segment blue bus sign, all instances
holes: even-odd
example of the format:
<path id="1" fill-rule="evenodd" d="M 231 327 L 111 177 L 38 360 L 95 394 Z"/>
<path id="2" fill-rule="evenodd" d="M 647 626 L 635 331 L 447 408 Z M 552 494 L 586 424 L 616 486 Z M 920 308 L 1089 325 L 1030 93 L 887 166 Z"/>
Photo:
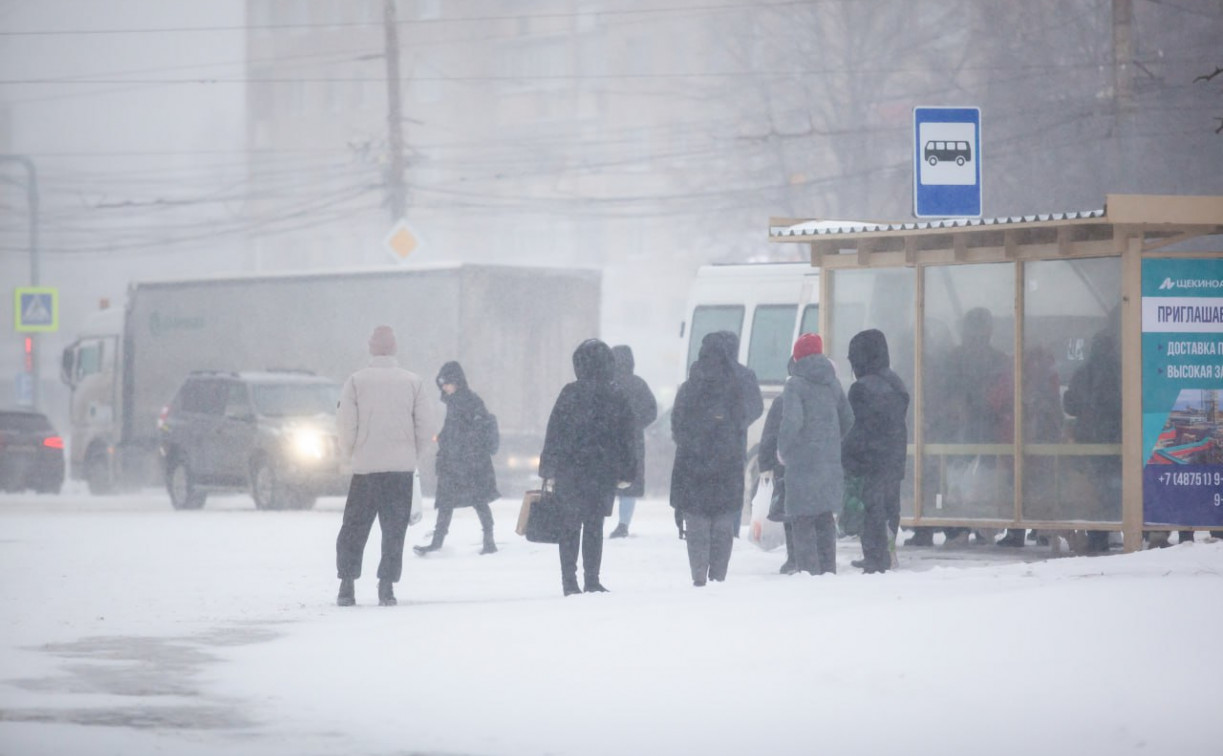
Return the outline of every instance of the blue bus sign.
<path id="1" fill-rule="evenodd" d="M 920 218 L 959 217 L 980 217 L 982 213 L 980 114 L 980 108 L 919 107 L 914 109 L 914 183 L 915 215 Z"/>

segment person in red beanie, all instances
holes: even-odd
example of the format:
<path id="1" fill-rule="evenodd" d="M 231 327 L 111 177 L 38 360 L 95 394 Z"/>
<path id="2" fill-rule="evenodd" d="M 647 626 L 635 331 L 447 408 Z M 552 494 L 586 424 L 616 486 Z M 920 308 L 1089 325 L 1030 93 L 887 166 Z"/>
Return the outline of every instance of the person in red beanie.
<path id="1" fill-rule="evenodd" d="M 791 527 L 796 570 L 815 574 L 836 573 L 836 533 L 835 514 L 842 506 L 844 483 L 841 456 L 842 440 L 853 426 L 854 416 L 831 361 L 823 354 L 822 338 L 817 334 L 805 332 L 794 343 L 789 377 L 779 400 L 783 402 L 781 425 L 778 432 L 777 451 L 780 462 L 785 466 L 785 516 Z"/>

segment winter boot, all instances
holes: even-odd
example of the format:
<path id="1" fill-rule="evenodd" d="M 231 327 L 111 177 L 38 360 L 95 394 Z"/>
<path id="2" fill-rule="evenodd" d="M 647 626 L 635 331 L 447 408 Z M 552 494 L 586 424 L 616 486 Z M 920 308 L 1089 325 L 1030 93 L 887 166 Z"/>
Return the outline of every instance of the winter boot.
<path id="1" fill-rule="evenodd" d="M 575 575 L 563 575 L 562 578 L 563 592 L 566 597 L 577 594 L 582 592 L 579 586 Z"/>
<path id="2" fill-rule="evenodd" d="M 608 536 L 610 538 L 623 538 L 628 536 L 628 526 L 624 523 L 619 523 Z"/>
<path id="3" fill-rule="evenodd" d="M 413 546 L 413 551 L 419 556 L 425 556 L 429 553 L 441 549 L 445 537 L 445 533 L 440 533 L 435 530 L 431 541 L 429 544 L 421 546 Z"/>
<path id="4" fill-rule="evenodd" d="M 380 580 L 378 586 L 379 606 L 393 606 L 397 605 L 397 601 L 393 591 L 393 582 L 389 580 Z"/>
<path id="5" fill-rule="evenodd" d="M 588 593 L 607 592 L 611 592 L 597 580 L 591 581 L 587 581 L 584 588 L 584 592 Z"/>
<path id="6" fill-rule="evenodd" d="M 1023 547 L 1025 544 L 1025 530 L 1012 528 L 1008 530 L 1005 536 L 995 543 L 997 545 L 1007 547 Z"/>
<path id="7" fill-rule="evenodd" d="M 342 579 L 337 598 L 337 606 L 351 606 L 355 605 L 355 591 L 354 580 L 350 579 Z"/>
<path id="8" fill-rule="evenodd" d="M 492 532 L 490 531 L 484 531 L 483 545 L 480 554 L 483 555 L 496 553 L 498 549 L 497 549 Z"/>
<path id="9" fill-rule="evenodd" d="M 779 568 L 779 574 L 786 575 L 791 575 L 797 573 L 797 567 L 793 558 L 788 557 Z"/>
<path id="10" fill-rule="evenodd" d="M 914 534 L 903 542 L 905 546 L 922 547 L 933 547 L 933 528 L 925 527 L 914 528 Z"/>

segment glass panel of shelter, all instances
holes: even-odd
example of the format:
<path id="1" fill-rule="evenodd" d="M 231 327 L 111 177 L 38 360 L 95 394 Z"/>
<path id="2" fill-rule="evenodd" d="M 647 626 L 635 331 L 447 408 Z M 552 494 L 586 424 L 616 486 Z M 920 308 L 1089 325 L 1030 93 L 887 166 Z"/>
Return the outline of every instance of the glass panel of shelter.
<path id="1" fill-rule="evenodd" d="M 1024 264 L 1024 336 L 1022 404 L 1023 464 L 1022 515 L 1027 521 L 1072 520 L 1115 523 L 1121 520 L 1121 397 L 1120 343 L 1121 265 L 1119 257 L 1074 260 L 1049 260 Z"/>
<path id="2" fill-rule="evenodd" d="M 1011 520 L 1014 516 L 1014 385 L 1013 381 L 1015 264 L 993 263 L 930 267 L 925 269 L 925 315 L 923 335 L 923 513 L 924 517 Z"/>

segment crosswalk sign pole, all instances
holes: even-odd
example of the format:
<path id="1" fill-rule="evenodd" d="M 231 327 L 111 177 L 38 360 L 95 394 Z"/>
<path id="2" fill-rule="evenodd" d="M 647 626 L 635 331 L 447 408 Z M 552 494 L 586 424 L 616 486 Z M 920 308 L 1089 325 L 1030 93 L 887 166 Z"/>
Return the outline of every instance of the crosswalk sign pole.
<path id="1" fill-rule="evenodd" d="M 29 387 L 26 391 L 24 383 L 19 399 L 37 408 L 38 400 L 39 366 L 37 336 L 39 332 L 53 332 L 58 330 L 58 290 L 53 287 L 18 287 L 14 293 L 14 329 L 23 335 L 24 375 L 28 376 Z"/>

